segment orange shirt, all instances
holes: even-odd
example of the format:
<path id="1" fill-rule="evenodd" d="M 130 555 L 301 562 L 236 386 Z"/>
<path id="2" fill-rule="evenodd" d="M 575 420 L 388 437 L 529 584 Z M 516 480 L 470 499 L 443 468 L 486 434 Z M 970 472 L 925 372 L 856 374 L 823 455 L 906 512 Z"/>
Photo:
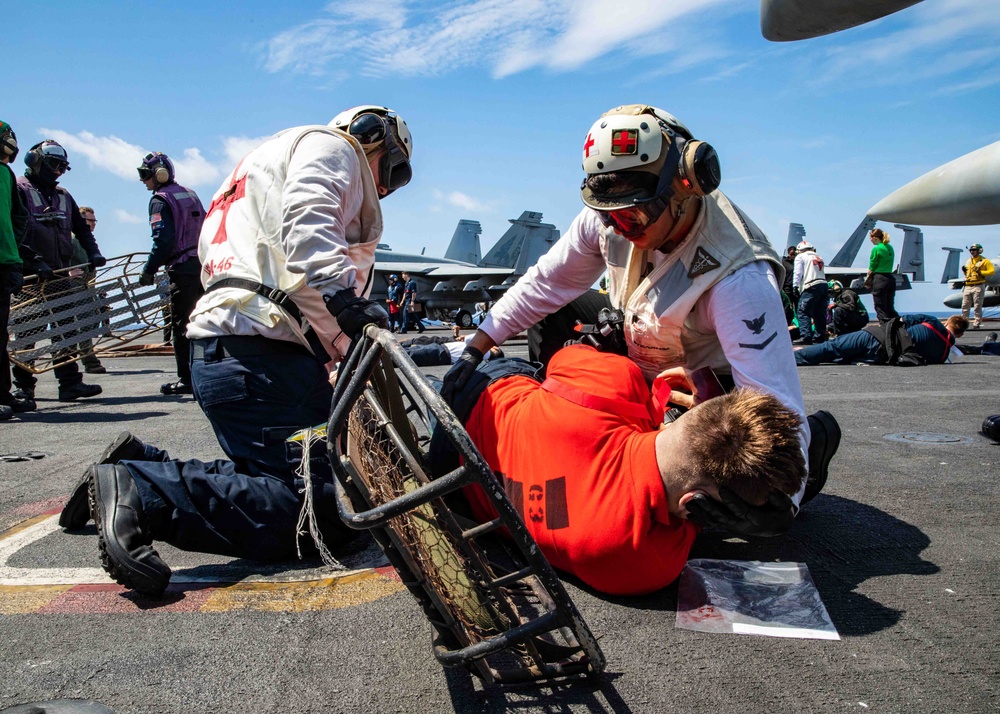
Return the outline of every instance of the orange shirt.
<path id="1" fill-rule="evenodd" d="M 501 481 L 532 535 L 553 566 L 574 575 L 596 589 L 613 595 L 645 594 L 667 586 L 680 574 L 698 529 L 686 520 L 671 517 L 655 457 L 656 420 L 646 412 L 650 393 L 637 366 L 625 357 L 599 352 L 588 347 L 576 346 L 560 350 L 551 360 L 545 387 L 526 377 L 515 376 L 497 381 L 483 393 L 470 415 L 465 429 Z M 492 508 L 480 489 L 469 489 L 473 510 L 483 521 L 493 516 Z M 593 403 L 582 407 L 579 394 Z"/>

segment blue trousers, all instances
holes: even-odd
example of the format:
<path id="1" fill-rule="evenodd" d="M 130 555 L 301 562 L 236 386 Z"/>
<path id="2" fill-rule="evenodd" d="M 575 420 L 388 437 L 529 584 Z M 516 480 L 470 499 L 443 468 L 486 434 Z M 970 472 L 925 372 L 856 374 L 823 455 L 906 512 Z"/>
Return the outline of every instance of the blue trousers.
<path id="1" fill-rule="evenodd" d="M 821 282 L 802 290 L 797 307 L 797 314 L 799 327 L 803 342 L 807 344 L 814 341 L 822 342 L 827 338 L 826 314 L 829 288 L 827 282 Z"/>
<path id="2" fill-rule="evenodd" d="M 302 502 L 303 480 L 294 474 L 299 465 L 299 454 L 287 454 L 284 439 L 299 429 L 327 422 L 332 394 L 325 368 L 303 348 L 301 354 L 291 353 L 229 356 L 224 351 L 227 337 L 193 341 L 192 377 L 195 397 L 210 422 L 227 459 L 209 462 L 172 460 L 167 453 L 154 447 L 147 448 L 148 461 L 124 461 L 135 482 L 154 538 L 182 549 L 259 560 L 294 557 L 297 542 L 296 525 Z M 325 445 L 310 461 L 315 509 L 326 544 L 332 548 L 354 536 L 339 521 Z M 263 344 L 274 342 L 257 337 Z"/>
<path id="3" fill-rule="evenodd" d="M 824 363 L 851 362 L 879 362 L 881 346 L 877 339 L 864 330 L 843 335 L 819 344 L 811 345 L 795 351 L 796 364 L 800 366 L 810 366 Z"/>

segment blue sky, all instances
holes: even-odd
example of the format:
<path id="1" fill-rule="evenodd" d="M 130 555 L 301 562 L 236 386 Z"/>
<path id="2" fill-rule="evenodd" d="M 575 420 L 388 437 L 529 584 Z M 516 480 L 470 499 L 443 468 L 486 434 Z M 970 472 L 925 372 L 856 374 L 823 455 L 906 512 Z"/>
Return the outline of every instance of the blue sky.
<path id="1" fill-rule="evenodd" d="M 147 194 L 134 171 L 145 151 L 166 151 L 178 164 L 178 181 L 197 190 L 207 205 L 223 177 L 257 140 L 290 126 L 327 122 L 343 108 L 370 103 L 389 105 L 406 119 L 414 136 L 413 183 L 384 201 L 385 242 L 398 251 L 442 253 L 459 218 L 480 220 L 484 253 L 523 210 L 535 210 L 564 231 L 580 209 L 581 147 L 589 127 L 603 111 L 622 103 L 647 103 L 667 109 L 719 151 L 724 189 L 781 248 L 790 222 L 802 223 L 821 254 L 830 259 L 872 205 L 893 190 L 947 161 L 1000 139 L 1000 2 L 977 0 L 929 0 L 866 26 L 803 42 L 772 44 L 760 37 L 758 3 L 751 0 L 485 0 L 452 2 L 345 0 L 332 3 L 240 3 L 57 2 L 7 3 L 3 52 L 9 60 L 0 118 L 12 124 L 24 149 L 46 137 L 60 140 L 70 153 L 72 170 L 61 182 L 80 203 L 96 207 L 98 240 L 106 256 L 148 250 Z M 938 285 L 946 254 L 939 247 L 983 242 L 990 257 L 1000 254 L 1000 228 L 924 228 L 928 284 L 896 299 L 902 309 L 938 310 L 947 287 Z M 900 248 L 903 232 L 883 223 Z"/>

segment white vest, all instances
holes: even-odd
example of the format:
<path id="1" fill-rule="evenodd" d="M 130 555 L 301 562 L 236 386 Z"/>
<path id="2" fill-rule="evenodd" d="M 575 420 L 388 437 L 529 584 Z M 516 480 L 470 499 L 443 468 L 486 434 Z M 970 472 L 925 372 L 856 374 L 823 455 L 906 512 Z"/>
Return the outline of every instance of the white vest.
<path id="1" fill-rule="evenodd" d="M 719 191 L 704 198 L 699 215 L 687 238 L 670 253 L 651 256 L 661 261 L 628 295 L 629 266 L 638 275 L 652 254 L 638 250 L 611 229 L 605 228 L 601 235 L 602 251 L 607 259 L 612 304 L 625 312 L 625 333 L 630 356 L 650 381 L 666 368 L 682 365 L 691 370 L 707 366 L 724 373 L 732 371 L 715 332 L 700 332 L 694 329 L 690 316 L 696 304 L 705 292 L 738 269 L 758 260 L 765 260 L 772 264 L 779 285 L 783 282 L 784 269 L 778 256 L 762 231 Z"/>
<path id="2" fill-rule="evenodd" d="M 287 258 L 281 242 L 283 192 L 288 164 L 300 141 L 310 133 L 319 132 L 341 137 L 353 147 L 360 163 L 363 198 L 359 219 L 344 227 L 349 259 L 356 268 L 355 281 L 357 293 L 367 296 L 371 289 L 369 277 L 374 261 L 374 252 L 382 233 L 382 220 L 376 186 L 363 150 L 354 138 L 340 130 L 318 125 L 291 129 L 270 140 L 247 155 L 237 166 L 214 196 L 200 236 L 199 253 L 203 268 L 202 281 L 206 289 L 223 278 L 241 278 L 255 281 L 287 293 L 336 361 L 345 354 L 350 343 L 326 308 L 322 294 L 305 284 L 305 275 L 288 272 L 286 265 Z M 251 333 L 290 338 L 308 346 L 302 326 L 275 303 L 261 295 L 237 288 L 221 288 L 204 294 L 192 313 L 192 321 L 199 314 L 220 309 L 231 314 L 235 311 L 257 325 Z"/>

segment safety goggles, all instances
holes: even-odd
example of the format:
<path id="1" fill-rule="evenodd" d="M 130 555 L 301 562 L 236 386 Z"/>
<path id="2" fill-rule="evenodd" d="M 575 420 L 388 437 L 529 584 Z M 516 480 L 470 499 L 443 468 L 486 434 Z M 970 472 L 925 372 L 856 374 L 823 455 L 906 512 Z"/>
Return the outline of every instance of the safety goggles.
<path id="1" fill-rule="evenodd" d="M 51 171 L 58 174 L 66 173 L 70 168 L 65 150 L 58 146 L 48 145 L 41 148 L 41 163 Z"/>
<path id="2" fill-rule="evenodd" d="M 348 128 L 348 132 L 353 136 L 364 146 L 369 146 L 382 141 L 389 132 L 386 120 L 382 116 L 372 113 L 363 113 L 353 120 Z"/>
<path id="3" fill-rule="evenodd" d="M 156 155 L 152 153 L 148 153 L 143 159 L 143 164 L 139 167 L 137 169 L 138 174 L 141 181 L 145 181 L 153 178 L 155 172 L 155 168 L 148 165 L 149 162 L 156 158 Z"/>
<path id="4" fill-rule="evenodd" d="M 408 184 L 412 177 L 412 171 L 406 154 L 397 142 L 389 126 L 389 118 L 395 115 L 384 116 L 369 112 L 361 114 L 352 121 L 347 130 L 353 136 L 366 148 L 384 141 L 385 153 L 379 162 L 379 179 L 381 184 L 390 193 Z"/>
<path id="5" fill-rule="evenodd" d="M 634 239 L 640 237 L 648 227 L 658 220 L 667 206 L 667 200 L 662 197 L 658 197 L 646 202 L 612 211 L 596 211 L 601 221 L 607 227 L 612 228 L 626 239 Z"/>

